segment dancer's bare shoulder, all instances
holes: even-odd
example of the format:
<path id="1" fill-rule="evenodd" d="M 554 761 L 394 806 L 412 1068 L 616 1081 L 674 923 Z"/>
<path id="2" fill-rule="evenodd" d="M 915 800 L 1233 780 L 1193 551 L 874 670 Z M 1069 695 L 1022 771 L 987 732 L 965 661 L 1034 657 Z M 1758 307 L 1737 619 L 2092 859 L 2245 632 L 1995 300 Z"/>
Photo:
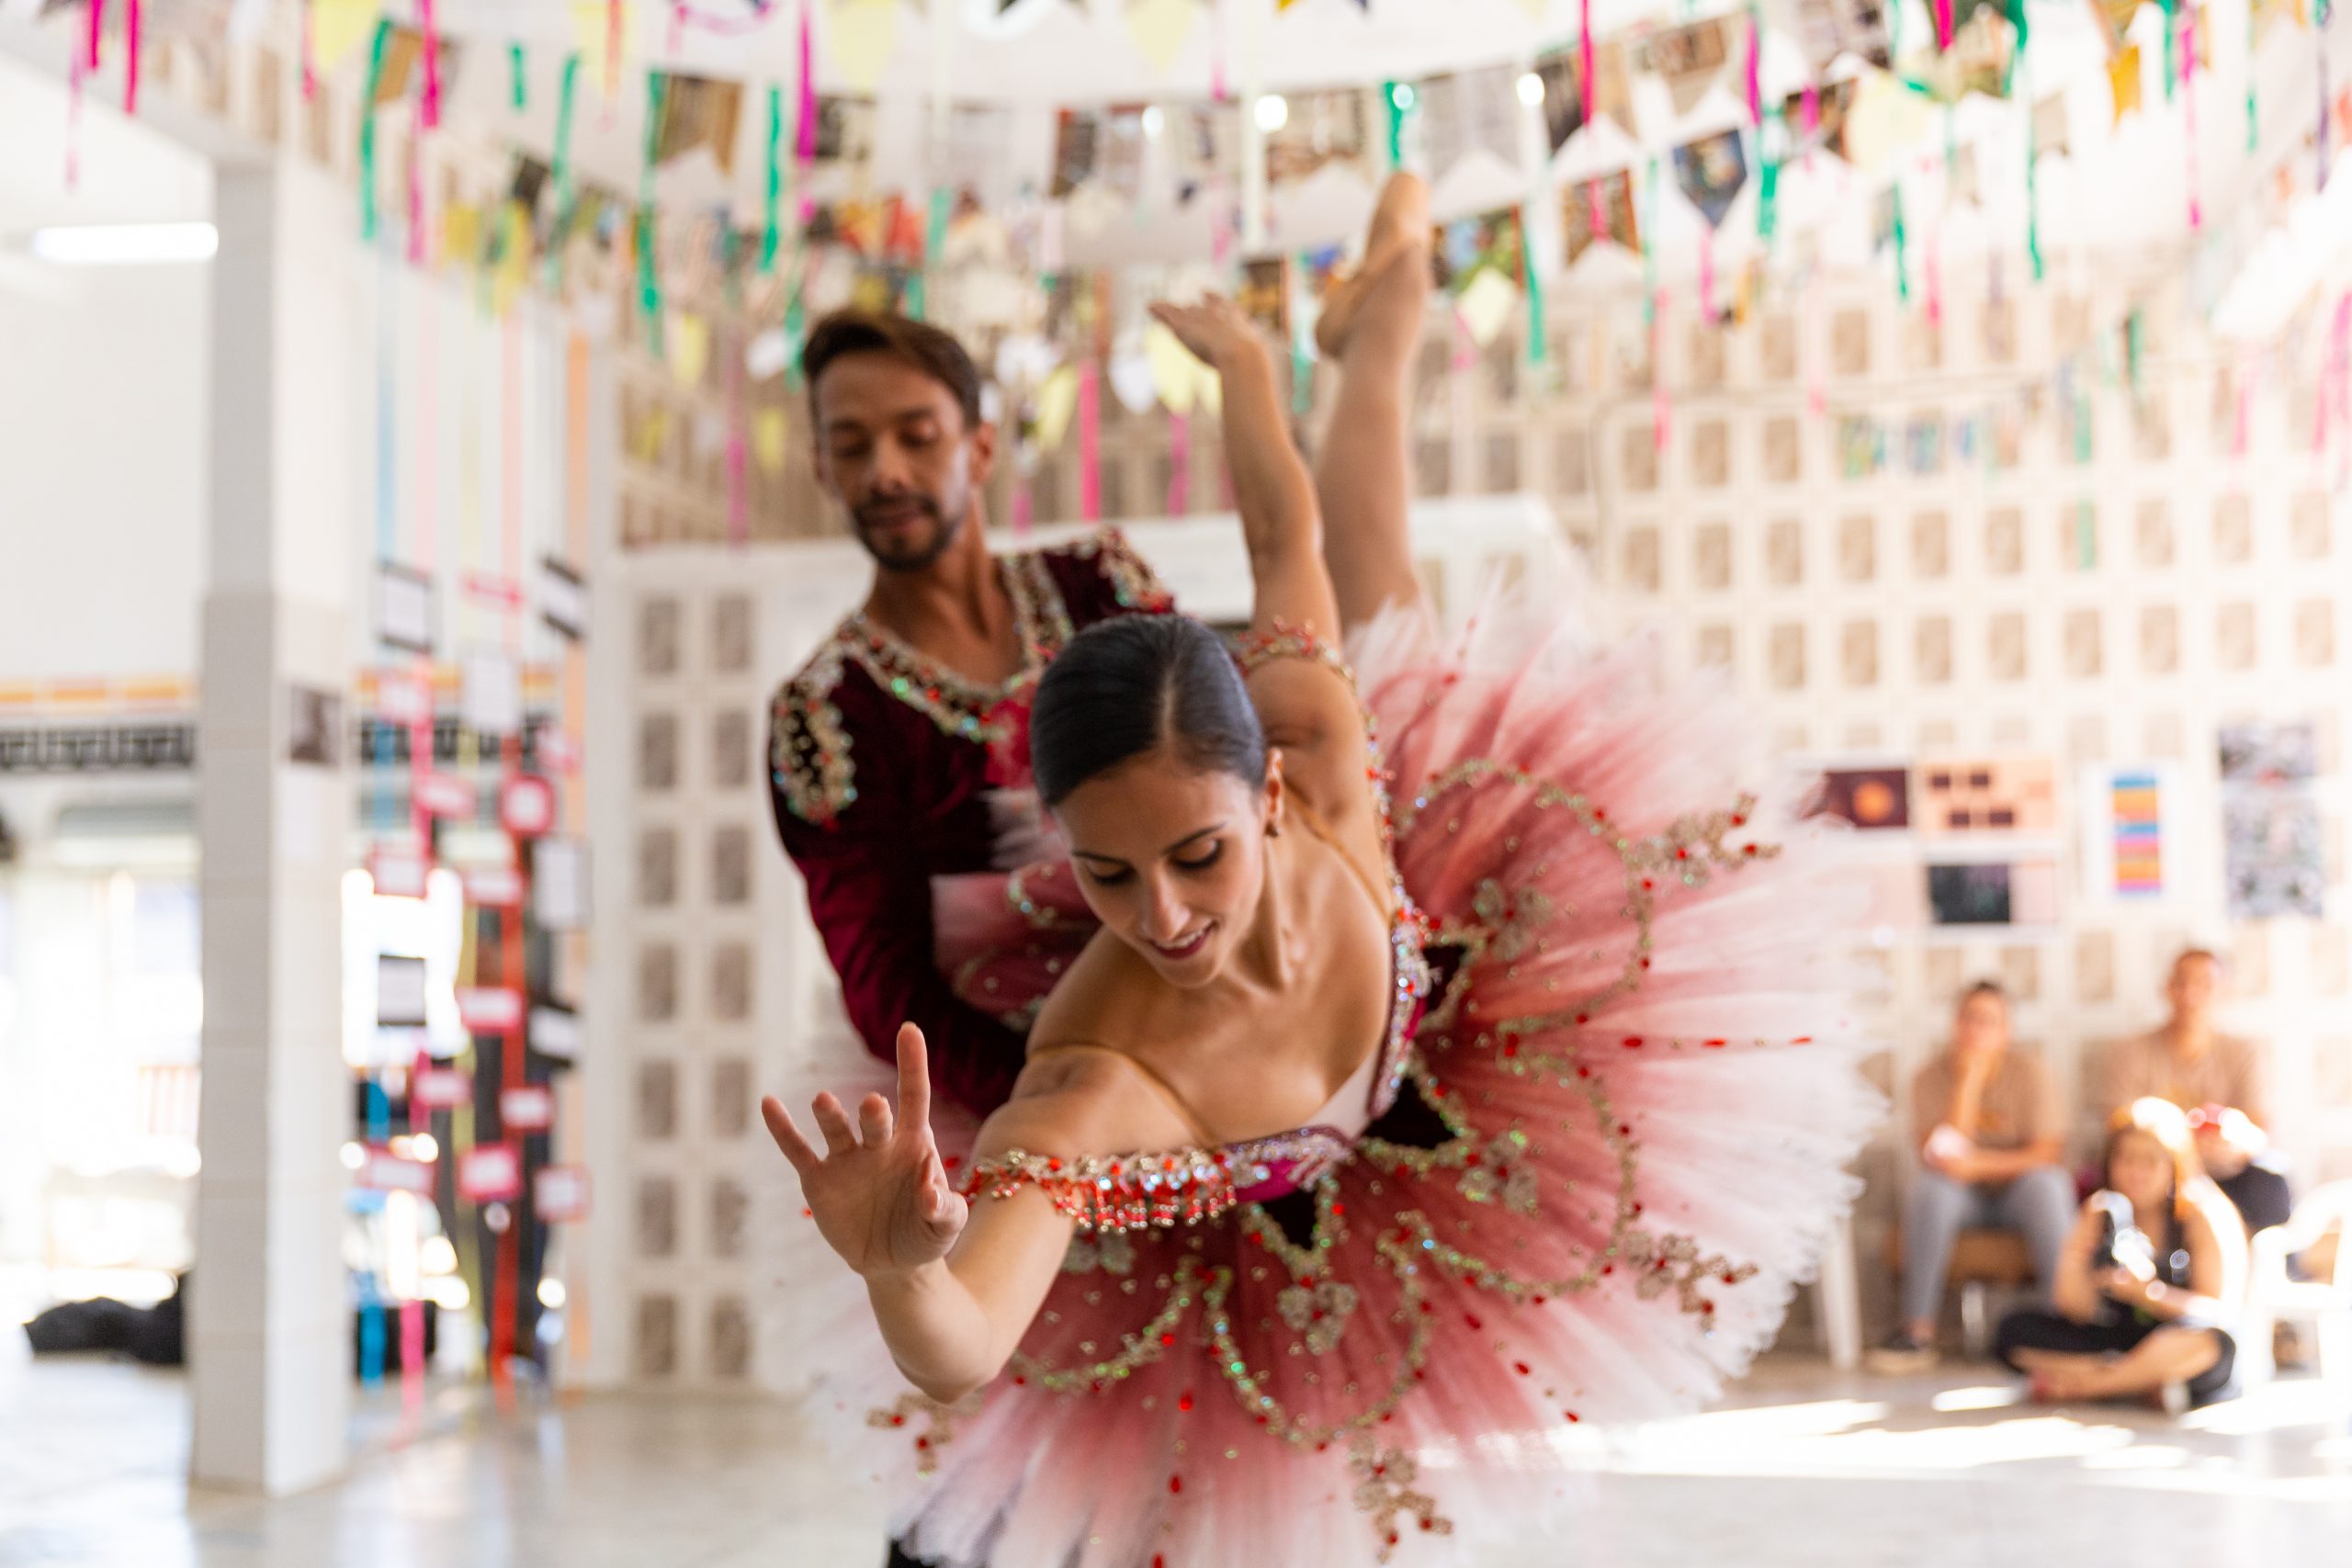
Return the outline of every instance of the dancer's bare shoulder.
<path id="1" fill-rule="evenodd" d="M 1030 1057 L 1007 1104 L 991 1116 L 980 1133 L 978 1152 L 984 1156 L 1009 1149 L 1076 1156 L 1175 1148 L 1193 1141 L 1189 1131 L 1148 1074 L 1111 1043 L 1150 1037 L 1149 968 L 1114 939 L 1106 937 L 1089 944 L 1054 991 L 1032 1030 Z"/>

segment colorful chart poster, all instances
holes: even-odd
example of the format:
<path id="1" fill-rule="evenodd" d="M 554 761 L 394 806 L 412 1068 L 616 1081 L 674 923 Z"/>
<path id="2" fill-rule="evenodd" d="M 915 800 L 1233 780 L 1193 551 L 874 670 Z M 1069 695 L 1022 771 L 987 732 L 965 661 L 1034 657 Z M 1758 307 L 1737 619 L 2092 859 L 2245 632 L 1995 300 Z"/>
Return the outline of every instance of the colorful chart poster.
<path id="1" fill-rule="evenodd" d="M 1987 834 L 2051 834 L 2056 832 L 2056 764 L 2047 756 L 1928 761 L 1915 770 L 1914 828 L 1923 838 L 1957 837 Z"/>
<path id="2" fill-rule="evenodd" d="M 2178 818 L 2184 785 L 2177 769 L 2167 763 L 2093 764 L 2081 771 L 2078 781 L 2082 884 L 2086 896 L 2095 900 L 2143 902 L 2162 899 L 2178 889 L 2186 835 Z"/>

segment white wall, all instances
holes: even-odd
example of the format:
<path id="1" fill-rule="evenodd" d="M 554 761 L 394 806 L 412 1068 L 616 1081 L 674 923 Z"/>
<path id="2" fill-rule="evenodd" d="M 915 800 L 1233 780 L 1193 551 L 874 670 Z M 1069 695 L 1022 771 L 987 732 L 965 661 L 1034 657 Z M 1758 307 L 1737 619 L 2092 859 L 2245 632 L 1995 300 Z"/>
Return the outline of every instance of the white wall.
<path id="1" fill-rule="evenodd" d="M 211 175 L 206 162 L 91 99 L 82 110 L 79 189 L 65 188 L 68 105 L 63 91 L 23 67 L 0 59 L 0 583 L 8 613 L 0 616 L 0 681 L 194 672 L 198 605 L 204 588 L 205 435 L 203 393 L 209 330 L 209 265 L 65 269 L 36 264 L 22 254 L 21 235 L 44 224 L 198 220 L 210 216 Z"/>

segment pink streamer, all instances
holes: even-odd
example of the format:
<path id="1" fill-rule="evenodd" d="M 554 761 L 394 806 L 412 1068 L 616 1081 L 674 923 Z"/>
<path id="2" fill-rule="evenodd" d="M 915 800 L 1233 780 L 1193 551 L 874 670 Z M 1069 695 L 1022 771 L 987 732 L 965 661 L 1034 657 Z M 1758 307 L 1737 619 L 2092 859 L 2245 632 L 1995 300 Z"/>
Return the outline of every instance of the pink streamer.
<path id="1" fill-rule="evenodd" d="M 1711 227 L 1702 230 L 1700 239 L 1699 282 L 1700 308 L 1702 321 L 1713 321 L 1715 317 L 1714 296 L 1715 282 L 1714 246 L 1715 231 Z"/>
<path id="2" fill-rule="evenodd" d="M 2185 28 L 2185 46 L 2182 51 L 2181 71 L 2186 120 L 2185 160 L 2188 198 L 2188 222 L 2193 232 L 2201 231 L 2202 220 L 2197 152 L 2197 119 L 2195 85 L 2196 31 L 2196 12 L 2193 5 L 2186 8 Z"/>
<path id="3" fill-rule="evenodd" d="M 1224 0 L 1216 0 L 1213 20 L 1211 42 L 1210 84 L 1213 100 L 1221 103 L 1228 99 L 1229 92 L 1226 56 L 1227 51 L 1226 10 Z"/>
<path id="4" fill-rule="evenodd" d="M 1809 81 L 1802 91 L 1801 121 L 1806 143 L 1805 161 L 1808 171 L 1813 167 L 1814 143 L 1820 126 L 1820 104 L 1818 87 Z"/>
<path id="5" fill-rule="evenodd" d="M 1171 413 L 1169 423 L 1170 452 L 1170 475 L 1165 511 L 1170 517 L 1181 517 L 1189 514 L 1191 473 L 1190 415 Z"/>
<path id="6" fill-rule="evenodd" d="M 422 102 L 422 123 L 425 129 L 437 129 L 440 119 L 439 37 L 434 0 L 418 0 L 418 17 L 422 37 L 423 72 Z"/>
<path id="7" fill-rule="evenodd" d="M 605 90 L 608 111 L 612 100 L 617 97 L 624 28 L 622 0 L 607 0 L 606 16 Z"/>
<path id="8" fill-rule="evenodd" d="M 673 7 L 669 42 L 669 51 L 673 56 L 682 51 L 688 8 L 683 0 L 677 0 Z"/>
<path id="9" fill-rule="evenodd" d="M 136 114 L 140 77 L 141 33 L 141 0 L 126 0 L 125 24 L 126 39 L 126 73 L 124 107 L 127 114 Z"/>
<path id="10" fill-rule="evenodd" d="M 411 149 L 407 164 L 408 260 L 413 265 L 424 265 L 426 260 L 424 209 L 421 167 L 422 160 L 422 109 L 413 120 Z"/>
<path id="11" fill-rule="evenodd" d="M 1654 295 L 1652 303 L 1651 376 L 1653 386 L 1652 400 L 1655 449 L 1662 454 L 1668 446 L 1671 424 L 1671 400 L 1665 373 L 1666 321 L 1668 302 L 1668 292 L 1660 288 Z"/>
<path id="12" fill-rule="evenodd" d="M 2255 365 L 2249 361 L 2240 366 L 2236 393 L 2232 449 L 2232 457 L 2242 458 L 2247 454 L 2250 443 L 2251 407 L 2255 377 Z"/>
<path id="13" fill-rule="evenodd" d="M 1954 23 L 1952 0 L 1935 0 L 1935 10 L 1939 50 L 1949 51 L 1953 41 Z"/>
<path id="14" fill-rule="evenodd" d="M 80 161 L 80 134 L 84 85 L 87 69 L 84 55 L 78 51 L 72 55 L 69 66 L 68 123 L 65 153 L 64 181 L 68 191 L 78 189 Z"/>
<path id="15" fill-rule="evenodd" d="M 1749 17 L 1746 44 L 1745 76 L 1752 123 L 1760 130 L 1764 120 L 1760 77 L 1760 40 L 1759 23 L 1752 12 Z"/>
<path id="16" fill-rule="evenodd" d="M 748 542 L 748 451 L 743 415 L 743 355 L 739 352 L 730 355 L 729 424 L 725 456 L 728 483 L 728 532 L 730 544 L 740 547 Z"/>
<path id="17" fill-rule="evenodd" d="M 1810 416 L 1820 419 L 1826 412 L 1826 387 L 1821 349 L 1817 341 L 1820 326 L 1820 304 L 1815 288 L 1809 280 L 1804 287 L 1801 310 L 1805 323 L 1799 349 L 1804 360 L 1807 387 L 1807 409 Z"/>
<path id="18" fill-rule="evenodd" d="M 1027 538 L 1034 526 L 1034 497 L 1031 485 L 1026 476 L 1016 478 L 1012 502 L 1011 531 L 1014 538 L 1019 541 Z"/>
<path id="19" fill-rule="evenodd" d="M 815 158 L 818 124 L 818 101 L 814 84 L 811 12 L 808 0 L 802 0 L 799 11 L 797 46 L 798 90 L 796 162 L 800 175 L 799 216 L 804 226 L 814 214 L 814 203 L 806 176 Z"/>
<path id="20" fill-rule="evenodd" d="M 317 89 L 312 15 L 315 0 L 302 0 L 300 15 L 300 44 L 302 96 L 306 103 L 314 100 Z"/>
<path id="21" fill-rule="evenodd" d="M 1100 367 L 1091 355 L 1080 366 L 1077 404 L 1080 444 L 1080 511 L 1081 519 L 1090 523 L 1100 521 L 1102 513 L 1100 435 L 1101 417 Z"/>
<path id="22" fill-rule="evenodd" d="M 1930 236 L 1924 263 L 1927 314 L 1932 327 L 1940 328 L 1942 321 L 1942 284 L 1939 259 L 1940 247 L 1937 241 L 1940 236 Z"/>
<path id="23" fill-rule="evenodd" d="M 94 73 L 100 68 L 104 7 L 104 0 L 88 0 L 86 42 L 85 67 L 88 73 Z"/>
<path id="24" fill-rule="evenodd" d="M 1589 124 L 1594 118 L 1595 50 L 1591 28 L 1591 0 L 1580 0 L 1579 93 Z M 1600 182 L 1597 178 L 1588 184 L 1589 215 L 1591 236 L 1596 243 L 1610 233 Z"/>

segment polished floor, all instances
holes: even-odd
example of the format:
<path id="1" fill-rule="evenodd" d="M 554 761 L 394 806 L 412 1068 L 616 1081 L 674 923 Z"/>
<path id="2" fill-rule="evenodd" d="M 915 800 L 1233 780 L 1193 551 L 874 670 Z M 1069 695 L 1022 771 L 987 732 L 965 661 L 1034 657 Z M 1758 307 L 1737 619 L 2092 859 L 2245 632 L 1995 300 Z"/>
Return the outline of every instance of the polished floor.
<path id="1" fill-rule="evenodd" d="M 2352 1551 L 2352 1429 L 2310 1381 L 2290 1381 L 2177 1423 L 2144 1409 L 2017 1406 L 2006 1380 L 1979 1366 L 1898 1381 L 1836 1373 L 1805 1358 L 1767 1361 L 1724 1408 L 1597 1444 L 1590 1509 L 1575 1536 L 1491 1557 L 1486 1568 L 1674 1568 L 1696 1563 L 2104 1568 L 2103 1564 L 2194 1563 L 2199 1568 L 2346 1568 Z M 503 1417 L 454 1390 L 404 1413 L 395 1401 L 367 1405 L 357 1422 L 360 1453 L 345 1483 L 277 1503 L 190 1489 L 185 1480 L 185 1390 L 176 1375 L 95 1360 L 30 1363 L 13 1335 L 0 1348 L 0 1568 L 879 1568 L 875 1498 L 843 1489 L 785 1407 L 753 1401 L 600 1397 Z"/>

